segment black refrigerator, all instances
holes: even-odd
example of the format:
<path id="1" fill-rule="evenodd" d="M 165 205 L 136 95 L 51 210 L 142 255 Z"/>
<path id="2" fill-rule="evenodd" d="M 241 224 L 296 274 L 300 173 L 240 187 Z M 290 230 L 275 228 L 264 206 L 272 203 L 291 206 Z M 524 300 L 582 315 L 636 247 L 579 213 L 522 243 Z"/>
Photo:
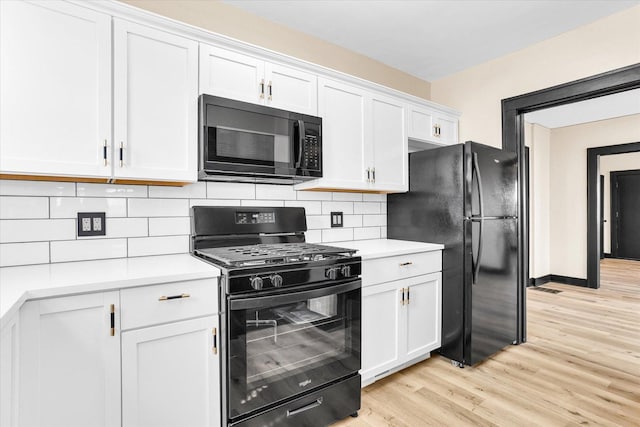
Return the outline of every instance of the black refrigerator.
<path id="1" fill-rule="evenodd" d="M 442 305 L 442 346 L 439 352 L 460 366 L 476 364 L 517 340 L 518 304 L 517 300 L 518 272 L 517 231 L 518 227 L 517 182 L 517 158 L 515 154 L 474 142 L 463 143 L 409 154 L 409 193 L 389 195 L 387 201 L 388 225 L 388 238 L 444 244 L 443 256 Z"/>

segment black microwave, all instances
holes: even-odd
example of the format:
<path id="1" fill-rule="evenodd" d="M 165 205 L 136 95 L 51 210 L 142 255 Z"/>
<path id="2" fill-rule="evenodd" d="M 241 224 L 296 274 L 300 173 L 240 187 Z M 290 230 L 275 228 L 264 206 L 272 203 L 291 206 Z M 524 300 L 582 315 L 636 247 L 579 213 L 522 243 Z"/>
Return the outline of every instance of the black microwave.
<path id="1" fill-rule="evenodd" d="M 245 182 L 261 182 L 289 184 L 322 177 L 322 119 L 318 117 L 267 107 L 209 95 L 201 95 L 199 99 L 199 179 L 206 180 Z"/>

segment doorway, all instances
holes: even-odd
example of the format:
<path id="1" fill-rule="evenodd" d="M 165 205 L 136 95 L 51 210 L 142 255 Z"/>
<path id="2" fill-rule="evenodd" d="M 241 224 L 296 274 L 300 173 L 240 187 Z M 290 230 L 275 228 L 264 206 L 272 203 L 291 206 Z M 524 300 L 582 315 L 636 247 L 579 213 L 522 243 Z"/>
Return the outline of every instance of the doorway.
<path id="1" fill-rule="evenodd" d="M 611 172 L 611 249 L 612 257 L 635 260 L 640 260 L 640 169 L 632 170 Z"/>

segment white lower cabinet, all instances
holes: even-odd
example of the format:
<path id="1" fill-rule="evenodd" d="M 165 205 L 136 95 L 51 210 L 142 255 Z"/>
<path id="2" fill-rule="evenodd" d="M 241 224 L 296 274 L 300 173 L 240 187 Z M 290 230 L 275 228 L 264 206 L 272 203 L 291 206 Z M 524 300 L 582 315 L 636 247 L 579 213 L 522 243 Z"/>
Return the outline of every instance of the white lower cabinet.
<path id="1" fill-rule="evenodd" d="M 114 330 L 111 324 L 111 306 L 117 314 L 119 307 L 119 291 L 38 300 L 26 303 L 21 309 L 19 322 L 21 335 L 19 367 L 20 376 L 19 393 L 19 418 L 18 425 L 52 427 L 119 426 L 121 421 L 120 402 L 120 342 L 118 318 L 114 316 Z"/>
<path id="2" fill-rule="evenodd" d="M 441 272 L 433 273 L 364 287 L 362 291 L 362 366 L 361 373 L 363 386 L 369 384 L 380 378 L 427 357 L 431 351 L 440 347 L 441 321 Z M 365 267 L 363 261 L 363 274 L 367 274 Z"/>
<path id="3" fill-rule="evenodd" d="M 155 427 L 168 426 L 212 427 L 220 425 L 220 380 L 218 347 L 217 343 L 218 319 L 217 315 L 128 331 L 122 332 L 122 423 L 123 427 L 144 426 Z"/>

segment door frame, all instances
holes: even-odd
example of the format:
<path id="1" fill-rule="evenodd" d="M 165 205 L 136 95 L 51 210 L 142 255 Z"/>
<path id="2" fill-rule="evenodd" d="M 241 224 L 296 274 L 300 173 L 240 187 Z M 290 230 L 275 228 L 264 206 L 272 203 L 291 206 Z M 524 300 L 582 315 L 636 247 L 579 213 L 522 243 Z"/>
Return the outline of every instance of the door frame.
<path id="1" fill-rule="evenodd" d="M 611 242 L 611 257 L 616 258 L 620 258 L 618 252 L 617 243 L 618 245 L 618 223 L 615 219 L 614 215 L 618 207 L 618 199 L 615 185 L 618 176 L 631 175 L 640 175 L 640 169 L 633 169 L 635 170 L 614 171 L 610 172 L 610 216 L 611 222 L 610 226 Z"/>
<path id="2" fill-rule="evenodd" d="M 502 148 L 517 153 L 519 165 L 519 211 L 518 250 L 519 255 L 518 294 L 518 343 L 526 342 L 526 286 L 529 274 L 527 262 L 529 255 L 529 241 L 526 228 L 528 217 L 525 201 L 528 193 L 524 164 L 525 149 L 524 140 L 524 114 L 529 112 L 635 89 L 640 87 L 640 62 L 632 65 L 582 79 L 502 100 Z M 595 288 L 599 287 L 599 237 L 597 231 L 598 217 L 596 208 L 596 218 L 588 214 L 589 226 L 587 252 L 587 286 Z M 597 206 L 597 199 L 589 198 L 588 207 Z"/>

